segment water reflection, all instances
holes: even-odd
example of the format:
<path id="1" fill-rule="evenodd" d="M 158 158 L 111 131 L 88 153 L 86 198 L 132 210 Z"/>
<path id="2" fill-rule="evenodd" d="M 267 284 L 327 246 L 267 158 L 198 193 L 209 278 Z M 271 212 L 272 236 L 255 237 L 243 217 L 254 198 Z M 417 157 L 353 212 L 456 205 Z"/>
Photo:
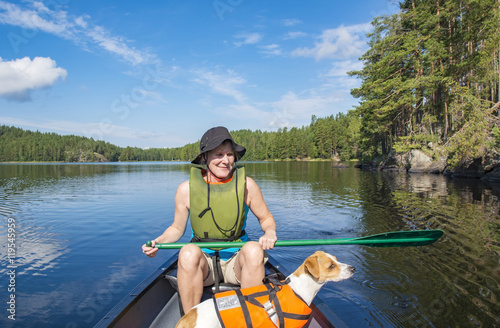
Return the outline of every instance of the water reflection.
<path id="1" fill-rule="evenodd" d="M 72 326 L 91 326 L 144 277 L 142 270 L 149 272 L 156 268 L 163 259 L 160 255 L 158 261 L 147 261 L 139 251 L 141 244 L 153 235 L 158 235 L 161 228 L 157 223 L 159 219 L 165 220 L 165 215 L 174 196 L 177 184 L 185 178 L 189 166 L 184 163 L 165 165 L 155 163 L 123 164 L 19 164 L 0 164 L 0 213 L 2 217 L 0 259 L 1 286 L 5 286 L 6 270 L 10 270 L 7 243 L 7 222 L 9 218 L 15 220 L 16 227 L 15 234 L 16 253 L 14 259 L 16 277 L 17 317 L 15 323 L 4 316 L 0 318 L 0 326 L 47 327 L 64 326 L 66 321 Z M 120 289 L 114 288 L 111 294 L 105 292 L 111 289 L 104 287 L 121 271 Z"/>
<path id="2" fill-rule="evenodd" d="M 330 247 L 322 247 L 335 252 L 359 268 L 354 278 L 343 284 L 348 286 L 327 286 L 328 298 L 333 304 L 338 302 L 340 293 L 350 301 L 340 305 L 349 321 L 361 326 L 439 327 L 460 326 L 465 322 L 471 322 L 484 327 L 499 325 L 500 259 L 500 245 L 499 188 L 476 180 L 450 180 L 440 175 L 416 174 L 409 175 L 397 172 L 364 172 L 356 170 L 331 168 L 325 163 L 318 163 L 312 166 L 305 163 L 287 163 L 282 165 L 274 163 L 263 166 L 257 166 L 253 173 L 258 181 L 265 180 L 269 185 L 263 184 L 278 215 L 294 213 L 292 223 L 302 235 L 283 229 L 281 238 L 297 239 L 301 238 L 350 237 L 400 230 L 443 229 L 446 233 L 444 238 L 434 245 L 420 248 L 387 248 L 353 247 L 349 250 Z M 359 322 L 359 313 L 354 308 L 364 307 L 370 315 Z M 264 173 L 260 173 L 257 169 L 263 169 Z"/>
<path id="3" fill-rule="evenodd" d="M 444 176 L 390 172 L 364 172 L 351 167 L 344 169 L 333 168 L 330 162 L 287 162 L 283 163 L 245 163 L 248 174 L 258 182 L 268 205 L 278 222 L 278 238 L 283 239 L 315 239 L 355 237 L 396 230 L 443 229 L 446 236 L 431 246 L 400 248 L 380 248 L 361 246 L 319 246 L 277 248 L 270 253 L 292 270 L 310 254 L 319 249 L 332 253 L 342 261 L 356 266 L 356 273 L 351 279 L 324 287 L 320 294 L 350 327 L 453 327 L 467 325 L 487 327 L 499 326 L 500 300 L 500 247 L 499 186 L 486 184 L 478 180 L 448 180 Z M 0 236 L 5 241 L 7 217 L 14 217 L 17 225 L 19 298 L 23 300 L 18 323 L 25 327 L 45 327 L 70 325 L 91 326 L 127 292 L 172 254 L 167 250 L 151 261 L 140 253 L 140 244 L 160 234 L 170 223 L 173 215 L 173 201 L 177 185 L 188 178 L 190 165 L 186 163 L 109 163 L 105 164 L 46 164 L 28 165 L 8 164 L 0 165 L 0 213 L 3 219 Z M 258 237 L 262 233 L 255 219 L 251 217 L 247 226 L 250 237 Z M 1 249 L 1 279 L 5 279 L 7 252 L 4 242 Z M 0 320 L 1 327 L 9 324 L 3 316 Z"/>

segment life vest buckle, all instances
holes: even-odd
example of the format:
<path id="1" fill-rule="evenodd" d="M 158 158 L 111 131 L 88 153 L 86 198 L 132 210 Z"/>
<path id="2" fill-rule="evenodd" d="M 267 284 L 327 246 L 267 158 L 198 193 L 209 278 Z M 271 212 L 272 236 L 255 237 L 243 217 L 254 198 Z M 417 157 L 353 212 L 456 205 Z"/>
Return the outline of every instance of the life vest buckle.
<path id="1" fill-rule="evenodd" d="M 272 303 L 269 301 L 268 301 L 264 303 L 263 306 L 267 313 L 269 317 L 270 318 L 271 318 L 277 314 L 276 310 Z"/>

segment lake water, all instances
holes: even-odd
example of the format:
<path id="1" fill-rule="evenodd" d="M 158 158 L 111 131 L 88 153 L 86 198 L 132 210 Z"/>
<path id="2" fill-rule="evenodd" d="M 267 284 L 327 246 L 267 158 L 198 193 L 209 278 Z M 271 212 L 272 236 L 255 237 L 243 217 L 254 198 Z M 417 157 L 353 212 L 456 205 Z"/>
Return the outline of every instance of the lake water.
<path id="1" fill-rule="evenodd" d="M 319 294 L 349 327 L 500 327 L 500 185 L 487 185 L 478 180 L 450 180 L 438 175 L 412 175 L 390 172 L 365 172 L 351 167 L 344 169 L 333 168 L 331 162 L 285 162 L 281 163 L 245 163 L 247 174 L 257 181 L 278 224 L 278 238 L 282 240 L 357 237 L 390 231 L 426 229 L 442 229 L 446 233 L 442 239 L 430 246 L 382 248 L 363 246 L 317 246 L 276 248 L 269 253 L 292 270 L 314 251 L 323 250 L 356 267 L 356 272 L 350 280 L 327 284 Z M 177 185 L 187 179 L 190 165 L 186 163 L 109 163 L 101 164 L 0 164 L 1 265 L 0 270 L 0 327 L 91 327 L 128 292 L 173 254 L 174 250 L 161 250 L 156 258 L 150 259 L 143 255 L 140 247 L 146 241 L 156 237 L 171 223 L 174 210 L 173 201 Z M 247 230 L 254 239 L 260 236 L 255 217 L 250 216 Z M 188 241 L 187 233 L 181 241 Z"/>

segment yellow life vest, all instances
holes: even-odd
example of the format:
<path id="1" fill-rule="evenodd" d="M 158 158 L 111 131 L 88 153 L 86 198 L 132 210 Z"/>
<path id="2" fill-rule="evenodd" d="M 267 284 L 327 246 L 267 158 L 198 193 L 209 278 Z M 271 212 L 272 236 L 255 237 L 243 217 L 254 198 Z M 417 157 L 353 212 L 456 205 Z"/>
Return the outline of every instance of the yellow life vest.
<path id="1" fill-rule="evenodd" d="M 190 175 L 190 219 L 195 241 L 234 241 L 239 239 L 244 233 L 243 229 L 245 224 L 245 188 L 246 184 L 245 171 L 244 167 L 239 166 L 233 171 L 233 176 L 229 182 L 221 184 L 211 184 L 206 182 L 203 177 L 200 167 L 192 167 Z"/>
<path id="2" fill-rule="evenodd" d="M 287 328 L 297 328 L 302 327 L 308 322 L 311 311 L 310 307 L 296 294 L 288 284 L 282 283 L 275 284 L 267 283 L 266 284 L 254 287 L 218 293 L 214 295 L 214 302 L 221 325 L 225 328 L 244 328 L 248 327 L 257 328 L 268 328 L 272 327 Z M 270 318 L 277 315 L 278 326 L 276 326 Z"/>

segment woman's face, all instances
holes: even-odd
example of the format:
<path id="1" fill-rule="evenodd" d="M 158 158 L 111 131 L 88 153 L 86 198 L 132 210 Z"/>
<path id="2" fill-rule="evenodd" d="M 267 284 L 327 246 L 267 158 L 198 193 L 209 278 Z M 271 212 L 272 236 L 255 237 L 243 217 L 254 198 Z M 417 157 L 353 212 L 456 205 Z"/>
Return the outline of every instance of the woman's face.
<path id="1" fill-rule="evenodd" d="M 221 144 L 220 146 L 213 150 L 208 152 L 207 157 L 207 161 L 209 169 L 210 169 L 208 174 L 212 173 L 211 175 L 217 180 L 223 181 L 230 177 L 235 161 L 235 154 L 230 141 L 228 141 Z"/>

